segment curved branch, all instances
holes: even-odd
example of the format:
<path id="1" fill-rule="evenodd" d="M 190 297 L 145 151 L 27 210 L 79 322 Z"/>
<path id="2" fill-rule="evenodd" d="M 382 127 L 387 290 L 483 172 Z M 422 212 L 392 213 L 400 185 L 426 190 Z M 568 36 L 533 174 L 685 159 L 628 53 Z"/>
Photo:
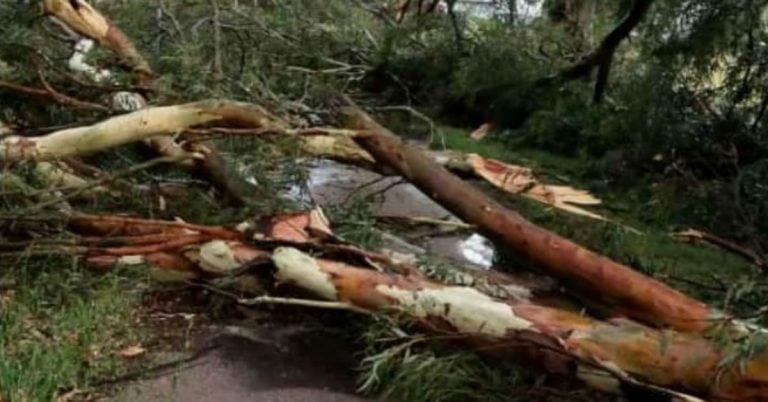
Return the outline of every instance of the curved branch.
<path id="1" fill-rule="evenodd" d="M 560 72 L 559 79 L 564 80 L 571 80 L 583 78 L 589 76 L 594 69 L 598 69 L 598 75 L 595 87 L 594 96 L 594 102 L 599 103 L 602 99 L 606 90 L 614 55 L 619 45 L 627 38 L 649 10 L 654 0 L 635 0 L 629 12 L 624 18 L 602 41 L 598 47 L 580 61 Z M 549 82 L 551 79 L 545 79 L 544 82 Z"/>
<path id="2" fill-rule="evenodd" d="M 41 99 L 77 109 L 82 110 L 92 110 L 102 112 L 108 112 L 109 108 L 105 106 L 87 101 L 83 101 L 69 96 L 59 92 L 54 89 L 46 82 L 44 82 L 45 88 L 41 88 L 31 87 L 2 80 L 0 80 L 0 92 L 5 91 L 9 91 L 24 95 Z"/>

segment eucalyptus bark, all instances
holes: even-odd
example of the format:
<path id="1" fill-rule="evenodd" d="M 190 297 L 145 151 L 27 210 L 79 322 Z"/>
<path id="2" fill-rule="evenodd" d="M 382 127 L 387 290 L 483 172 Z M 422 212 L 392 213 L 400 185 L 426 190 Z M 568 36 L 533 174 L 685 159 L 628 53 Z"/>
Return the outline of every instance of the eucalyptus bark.
<path id="1" fill-rule="evenodd" d="M 377 271 L 372 266 L 353 265 L 345 261 L 360 260 L 338 252 L 327 253 L 338 245 L 330 242 L 323 258 L 317 258 L 296 248 L 308 243 L 321 251 L 329 234 L 325 225 L 312 220 L 311 212 L 308 219 L 299 220 L 293 215 L 272 217 L 266 231 L 248 232 L 242 224 L 236 228 L 197 225 L 174 221 L 158 221 L 119 217 L 75 215 L 70 224 L 80 233 L 89 235 L 93 245 L 85 250 L 88 261 L 104 269 L 117 264 L 148 264 L 155 269 L 171 272 L 178 278 L 234 277 L 247 274 L 247 269 L 262 271 L 272 265 L 272 273 L 277 281 L 354 311 L 363 311 L 410 318 L 426 331 L 450 336 L 480 353 L 531 364 L 549 372 L 578 379 L 593 388 L 642 400 L 702 402 L 697 396 L 716 401 L 766 401 L 768 397 L 768 350 L 742 356 L 738 362 L 728 363 L 733 347 L 719 347 L 702 337 L 670 330 L 657 330 L 626 320 L 599 321 L 580 314 L 538 304 L 519 284 L 513 297 L 498 299 L 472 287 L 440 284 L 418 274 L 401 274 Z M 282 230 L 290 228 L 299 229 L 303 234 L 297 237 Z M 246 242 L 251 236 L 263 244 L 258 247 Z"/>

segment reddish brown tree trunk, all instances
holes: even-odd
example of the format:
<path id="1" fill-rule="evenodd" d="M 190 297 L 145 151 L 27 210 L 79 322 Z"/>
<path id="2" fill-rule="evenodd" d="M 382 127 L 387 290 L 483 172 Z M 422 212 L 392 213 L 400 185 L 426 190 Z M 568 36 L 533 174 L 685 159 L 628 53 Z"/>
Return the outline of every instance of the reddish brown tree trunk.
<path id="1" fill-rule="evenodd" d="M 702 332 L 708 330 L 715 319 L 722 318 L 722 314 L 706 305 L 658 281 L 585 248 L 554 233 L 533 224 L 514 211 L 510 210 L 440 166 L 420 151 L 406 145 L 396 136 L 370 118 L 367 114 L 356 108 L 346 108 L 343 112 L 348 119 L 348 127 L 367 132 L 357 138 L 357 142 L 381 163 L 392 167 L 427 195 L 467 222 L 477 225 L 482 232 L 525 255 L 542 266 L 547 272 L 563 280 L 570 289 L 575 288 L 596 298 L 602 298 L 619 306 L 623 314 L 639 321 L 659 327 L 669 327 L 688 332 Z"/>

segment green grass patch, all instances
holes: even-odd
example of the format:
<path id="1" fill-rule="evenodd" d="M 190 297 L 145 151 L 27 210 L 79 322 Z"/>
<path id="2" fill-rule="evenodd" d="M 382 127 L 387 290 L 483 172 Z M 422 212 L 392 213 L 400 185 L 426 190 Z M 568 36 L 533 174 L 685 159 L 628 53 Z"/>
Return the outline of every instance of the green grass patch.
<path id="1" fill-rule="evenodd" d="M 480 141 L 474 140 L 469 137 L 469 131 L 465 129 L 446 126 L 440 126 L 439 131 L 445 140 L 446 148 L 471 153 L 476 153 L 484 157 L 521 165 L 542 171 L 542 173 L 555 173 L 559 175 L 569 175 L 577 173 L 584 167 L 585 162 L 577 158 L 569 158 L 555 155 L 544 151 L 533 149 L 519 149 L 492 138 L 487 138 Z M 431 147 L 438 149 L 442 146 L 440 139 L 436 138 Z"/>
<path id="2" fill-rule="evenodd" d="M 529 378 L 523 372 L 507 365 L 503 367 L 487 361 L 474 353 L 440 345 L 440 339 L 408 334 L 408 329 L 413 324 L 406 321 L 396 322 L 389 320 L 371 319 L 367 326 L 361 328 L 361 340 L 364 348 L 359 379 L 359 390 L 367 394 L 379 396 L 386 400 L 447 402 L 456 401 L 518 401 L 514 398 L 510 399 L 509 389 Z"/>
<path id="3" fill-rule="evenodd" d="M 27 260 L 0 260 L 3 267 L 0 282 L 5 283 L 0 290 L 0 399 L 11 401 L 50 401 L 65 390 L 88 390 L 93 381 L 118 375 L 127 370 L 127 362 L 119 356 L 119 350 L 141 341 L 142 334 L 136 325 L 134 310 L 138 303 L 137 287 L 144 278 L 118 271 L 102 275 L 87 271 L 75 259 L 59 257 L 36 258 Z"/>

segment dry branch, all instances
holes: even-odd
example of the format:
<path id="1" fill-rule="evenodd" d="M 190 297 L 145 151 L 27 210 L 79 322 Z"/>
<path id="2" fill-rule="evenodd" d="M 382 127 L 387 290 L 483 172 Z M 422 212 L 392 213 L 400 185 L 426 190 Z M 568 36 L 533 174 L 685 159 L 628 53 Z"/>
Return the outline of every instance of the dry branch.
<path id="1" fill-rule="evenodd" d="M 742 257 L 751 263 L 760 268 L 764 269 L 768 268 L 768 262 L 765 257 L 756 251 L 747 247 L 740 245 L 733 241 L 717 236 L 713 234 L 693 229 L 688 229 L 674 233 L 674 237 L 690 243 L 700 242 L 712 245 L 734 253 Z"/>
<path id="2" fill-rule="evenodd" d="M 0 91 L 9 91 L 17 94 L 37 98 L 47 102 L 58 103 L 75 109 L 88 110 L 103 112 L 109 111 L 109 108 L 99 104 L 80 100 L 54 90 L 51 86 L 46 83 L 45 88 L 39 88 L 31 87 L 6 81 L 0 79 Z"/>

